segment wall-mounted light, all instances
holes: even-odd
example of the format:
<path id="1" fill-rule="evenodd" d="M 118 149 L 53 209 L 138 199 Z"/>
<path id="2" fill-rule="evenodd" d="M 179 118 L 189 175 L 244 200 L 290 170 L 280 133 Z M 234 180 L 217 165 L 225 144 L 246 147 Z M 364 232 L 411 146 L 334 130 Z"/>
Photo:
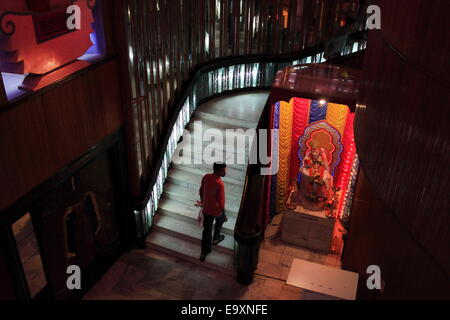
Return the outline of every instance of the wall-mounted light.
<path id="1" fill-rule="evenodd" d="M 326 100 L 322 99 L 319 101 L 321 107 L 322 107 L 326 104 Z"/>

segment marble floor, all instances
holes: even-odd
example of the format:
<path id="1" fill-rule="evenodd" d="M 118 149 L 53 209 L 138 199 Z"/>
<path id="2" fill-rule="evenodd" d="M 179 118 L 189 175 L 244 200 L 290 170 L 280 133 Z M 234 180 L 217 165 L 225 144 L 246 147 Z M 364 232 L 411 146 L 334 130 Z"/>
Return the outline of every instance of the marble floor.
<path id="1" fill-rule="evenodd" d="M 268 226 L 265 233 L 265 238 L 261 246 L 259 257 L 259 263 L 256 272 L 257 275 L 268 277 L 282 281 L 286 281 L 294 258 L 302 259 L 340 269 L 341 265 L 342 239 L 338 239 L 337 252 L 328 254 L 311 250 L 304 248 L 286 244 L 280 240 L 280 229 L 282 214 L 274 217 L 272 221 Z"/>
<path id="2" fill-rule="evenodd" d="M 179 258 L 150 250 L 133 250 L 123 256 L 109 271 L 88 293 L 84 299 L 89 300 L 170 300 L 174 299 L 191 300 L 235 300 L 240 299 L 253 300 L 300 299 L 302 290 L 287 285 L 282 281 L 260 276 L 256 276 L 251 286 L 243 286 L 237 283 L 234 277 L 191 263 Z"/>
<path id="3" fill-rule="evenodd" d="M 298 247 L 286 245 L 279 240 L 279 234 L 278 230 L 281 216 L 276 216 L 268 227 L 260 253 L 260 260 L 253 283 L 248 286 L 243 286 L 237 283 L 234 276 L 222 273 L 178 257 L 158 252 L 151 249 L 133 250 L 123 255 L 93 288 L 88 293 L 84 299 L 89 300 L 165 300 L 169 299 L 196 300 L 304 300 L 324 298 L 286 284 L 286 280 L 292 261 L 295 257 L 335 267 L 340 268 L 340 254 L 323 254 Z"/>

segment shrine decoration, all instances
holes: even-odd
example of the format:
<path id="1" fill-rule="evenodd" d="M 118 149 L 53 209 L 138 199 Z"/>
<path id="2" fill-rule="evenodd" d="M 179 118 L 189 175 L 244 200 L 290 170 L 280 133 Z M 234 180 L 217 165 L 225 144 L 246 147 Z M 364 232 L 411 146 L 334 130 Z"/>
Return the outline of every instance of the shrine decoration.
<path id="1" fill-rule="evenodd" d="M 292 138 L 291 144 L 292 148 L 291 152 L 290 169 L 290 180 L 297 180 L 298 171 L 300 167 L 300 160 L 298 156 L 299 150 L 299 146 L 298 142 L 300 138 L 304 133 L 309 121 L 309 113 L 311 102 L 311 100 L 298 98 L 293 98 L 291 101 L 294 107 L 293 110 Z"/>
<path id="2" fill-rule="evenodd" d="M 272 176 L 268 188 L 268 194 L 270 194 L 268 216 L 272 217 L 286 208 L 288 197 L 295 197 L 296 191 L 302 186 L 300 168 L 307 153 L 311 153 L 313 144 L 318 144 L 320 151 L 324 153 L 323 158 L 327 160 L 327 165 L 331 178 L 331 187 L 325 208 L 328 216 L 348 220 L 359 166 L 354 139 L 353 125 L 355 116 L 346 105 L 311 100 L 299 98 L 294 98 L 289 102 L 279 102 L 273 105 L 271 123 L 273 129 L 279 129 L 279 152 L 278 156 L 279 164 L 278 174 Z"/>
<path id="3" fill-rule="evenodd" d="M 311 103 L 310 108 L 310 113 L 309 124 L 326 119 L 328 105 L 326 102 L 322 102 L 313 100 Z"/>
<path id="4" fill-rule="evenodd" d="M 339 132 L 342 137 L 344 134 L 345 129 L 347 121 L 347 118 L 349 114 L 349 109 L 347 106 L 339 104 L 329 103 L 328 104 L 326 118 L 327 122 L 334 126 Z"/>
<path id="5" fill-rule="evenodd" d="M 325 120 L 311 124 L 307 127 L 303 136 L 299 139 L 298 143 L 300 150 L 299 155 L 300 163 L 305 157 L 307 151 L 311 149 L 310 145 L 313 140 L 317 141 L 324 150 L 329 163 L 328 163 L 332 175 L 334 176 L 335 170 L 340 161 L 340 157 L 343 150 L 343 146 L 341 142 L 341 137 L 339 131 Z"/>
<path id="6" fill-rule="evenodd" d="M 282 102 L 280 103 L 279 130 L 279 153 L 277 181 L 277 192 L 276 209 L 279 213 L 283 210 L 286 201 L 289 183 L 290 164 L 291 148 L 292 131 L 293 109 L 293 103 Z"/>

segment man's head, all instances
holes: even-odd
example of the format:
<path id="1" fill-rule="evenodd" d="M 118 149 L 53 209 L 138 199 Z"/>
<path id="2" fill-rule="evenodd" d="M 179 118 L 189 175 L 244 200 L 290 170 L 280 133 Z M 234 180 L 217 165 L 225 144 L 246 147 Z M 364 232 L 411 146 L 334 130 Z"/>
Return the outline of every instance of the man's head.
<path id="1" fill-rule="evenodd" d="M 221 177 L 224 177 L 226 174 L 226 164 L 221 162 L 215 162 L 213 166 L 214 173 Z"/>

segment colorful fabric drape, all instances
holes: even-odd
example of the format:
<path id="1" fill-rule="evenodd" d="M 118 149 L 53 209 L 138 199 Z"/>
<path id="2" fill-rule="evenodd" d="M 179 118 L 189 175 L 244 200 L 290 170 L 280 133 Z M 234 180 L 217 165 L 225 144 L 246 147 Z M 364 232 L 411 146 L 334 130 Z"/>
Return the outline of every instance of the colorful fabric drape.
<path id="1" fill-rule="evenodd" d="M 342 214 L 342 207 L 345 199 L 346 192 L 350 179 L 356 153 L 356 148 L 354 138 L 354 132 L 353 128 L 354 122 L 354 118 L 355 114 L 349 114 L 347 122 L 345 129 L 343 140 L 344 150 L 338 169 L 335 175 L 335 186 L 341 188 L 341 198 L 339 202 L 339 214 Z"/>
<path id="2" fill-rule="evenodd" d="M 318 101 L 312 100 L 314 101 L 311 101 L 310 109 L 310 113 L 309 124 L 322 120 L 326 120 L 327 108 L 327 103 L 321 105 L 319 101 Z"/>
<path id="3" fill-rule="evenodd" d="M 308 124 L 309 120 L 309 111 L 311 103 L 311 100 L 298 98 L 294 98 L 290 101 L 293 103 L 293 114 L 292 133 L 291 150 L 290 173 L 290 181 L 298 180 L 298 172 L 300 167 L 299 146 L 299 139 L 303 134 Z"/>
<path id="4" fill-rule="evenodd" d="M 273 105 L 271 119 L 271 125 L 273 129 L 279 129 L 278 150 L 278 173 L 269 180 L 267 190 L 269 196 L 268 216 L 272 217 L 283 211 L 291 182 L 299 179 L 298 173 L 301 159 L 300 152 L 300 144 L 305 142 L 301 140 L 308 128 L 312 129 L 311 124 L 318 125 L 320 120 L 325 120 L 331 125 L 327 132 L 336 136 L 341 147 L 336 150 L 339 154 L 337 158 L 338 164 L 334 172 L 334 185 L 342 190 L 339 202 L 338 213 L 342 215 L 344 204 L 348 199 L 346 195 L 350 194 L 349 186 L 355 164 L 356 150 L 354 139 L 353 124 L 355 115 L 350 113 L 349 108 L 345 105 L 330 103 L 321 104 L 317 101 L 299 98 L 294 98 L 289 102 L 279 102 Z"/>
<path id="5" fill-rule="evenodd" d="M 330 103 L 328 103 L 326 116 L 326 120 L 337 129 L 342 137 L 344 136 L 344 133 L 349 112 L 349 108 L 347 106 L 338 104 Z"/>
<path id="6" fill-rule="evenodd" d="M 281 102 L 280 105 L 279 128 L 279 168 L 277 176 L 277 188 L 276 209 L 278 213 L 282 212 L 286 200 L 288 189 L 290 166 L 289 167 L 291 152 L 292 126 L 293 114 L 293 103 Z"/>

